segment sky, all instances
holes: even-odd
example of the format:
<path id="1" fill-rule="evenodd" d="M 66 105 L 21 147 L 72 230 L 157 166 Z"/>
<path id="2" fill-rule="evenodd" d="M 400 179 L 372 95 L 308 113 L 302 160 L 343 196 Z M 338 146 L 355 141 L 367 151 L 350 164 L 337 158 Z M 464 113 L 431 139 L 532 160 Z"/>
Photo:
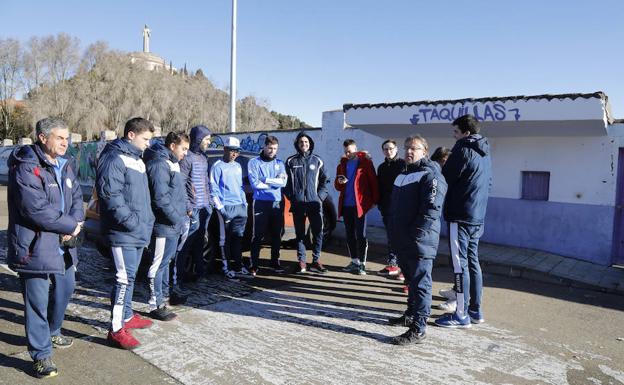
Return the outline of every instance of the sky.
<path id="1" fill-rule="evenodd" d="M 377 103 L 501 96 L 570 93 L 603 91 L 608 95 L 615 118 L 624 118 L 624 24 L 621 20 L 624 10 L 624 1 L 540 0 L 507 1 L 465 0 L 430 1 L 412 0 L 238 0 L 238 40 L 237 97 L 253 96 L 268 101 L 270 108 L 284 114 L 294 115 L 314 126 L 321 126 L 322 111 L 341 109 L 344 103 Z M 174 67 L 200 68 L 220 89 L 229 88 L 230 56 L 231 0 L 179 1 L 69 1 L 0 0 L 0 38 L 13 37 L 25 42 L 30 36 L 45 36 L 62 32 L 78 37 L 84 47 L 99 40 L 106 41 L 111 48 L 127 51 L 142 51 L 142 27 L 147 24 L 151 30 L 151 51 L 173 62 Z"/>

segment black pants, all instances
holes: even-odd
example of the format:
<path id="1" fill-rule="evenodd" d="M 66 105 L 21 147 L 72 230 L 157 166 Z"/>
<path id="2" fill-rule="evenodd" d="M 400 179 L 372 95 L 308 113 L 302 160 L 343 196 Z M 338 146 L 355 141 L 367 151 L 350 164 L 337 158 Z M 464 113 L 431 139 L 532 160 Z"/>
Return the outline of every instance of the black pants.
<path id="1" fill-rule="evenodd" d="M 298 261 L 306 262 L 305 233 L 305 223 L 306 217 L 309 221 L 312 234 L 313 253 L 313 262 L 318 262 L 320 258 L 323 239 L 323 220 L 322 205 L 320 201 L 318 202 L 293 202 L 291 208 L 295 229 L 297 245 L 297 251 Z"/>
<path id="2" fill-rule="evenodd" d="M 272 201 L 254 200 L 253 205 L 253 231 L 251 249 L 251 261 L 252 267 L 258 268 L 259 264 L 259 256 L 263 238 L 268 233 L 271 240 L 271 260 L 276 263 L 280 257 L 281 235 L 284 226 L 283 205 L 278 201 Z"/>
<path id="3" fill-rule="evenodd" d="M 366 214 L 358 218 L 357 207 L 342 206 L 342 212 L 346 233 L 347 245 L 350 257 L 353 259 L 357 259 L 363 264 L 365 263 L 367 258 L 368 242 L 366 236 L 366 225 L 367 227 Z"/>

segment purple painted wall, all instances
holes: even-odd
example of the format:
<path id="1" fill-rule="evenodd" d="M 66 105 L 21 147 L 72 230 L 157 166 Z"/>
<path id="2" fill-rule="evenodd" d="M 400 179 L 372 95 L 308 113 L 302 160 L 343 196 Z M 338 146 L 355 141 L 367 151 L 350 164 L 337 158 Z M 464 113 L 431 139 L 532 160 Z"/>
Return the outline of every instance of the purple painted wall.
<path id="1" fill-rule="evenodd" d="M 489 198 L 483 241 L 499 244 L 523 247 L 546 251 L 603 265 L 611 265 L 611 252 L 613 237 L 613 228 L 615 207 L 611 206 L 576 204 L 501 198 Z"/>

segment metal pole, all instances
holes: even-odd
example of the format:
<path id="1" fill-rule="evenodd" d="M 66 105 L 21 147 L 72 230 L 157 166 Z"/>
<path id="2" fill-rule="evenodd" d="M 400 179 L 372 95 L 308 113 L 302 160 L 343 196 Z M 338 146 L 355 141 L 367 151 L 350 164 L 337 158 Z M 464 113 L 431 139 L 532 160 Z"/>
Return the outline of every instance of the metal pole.
<path id="1" fill-rule="evenodd" d="M 236 36 L 237 14 L 237 0 L 232 0 L 232 16 L 231 39 L 231 59 L 230 94 L 230 132 L 236 132 Z"/>

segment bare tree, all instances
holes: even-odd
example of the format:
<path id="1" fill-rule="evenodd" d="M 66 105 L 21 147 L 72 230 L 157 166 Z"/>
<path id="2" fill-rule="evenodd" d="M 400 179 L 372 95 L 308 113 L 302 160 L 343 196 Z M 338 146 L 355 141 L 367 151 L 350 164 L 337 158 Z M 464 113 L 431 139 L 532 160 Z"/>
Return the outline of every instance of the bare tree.
<path id="1" fill-rule="evenodd" d="M 14 128 L 12 122 L 12 116 L 15 110 L 15 98 L 21 87 L 21 75 L 23 55 L 21 46 L 19 41 L 14 39 L 0 39 L 0 124 L 2 124 L 4 138 L 12 138 Z"/>

